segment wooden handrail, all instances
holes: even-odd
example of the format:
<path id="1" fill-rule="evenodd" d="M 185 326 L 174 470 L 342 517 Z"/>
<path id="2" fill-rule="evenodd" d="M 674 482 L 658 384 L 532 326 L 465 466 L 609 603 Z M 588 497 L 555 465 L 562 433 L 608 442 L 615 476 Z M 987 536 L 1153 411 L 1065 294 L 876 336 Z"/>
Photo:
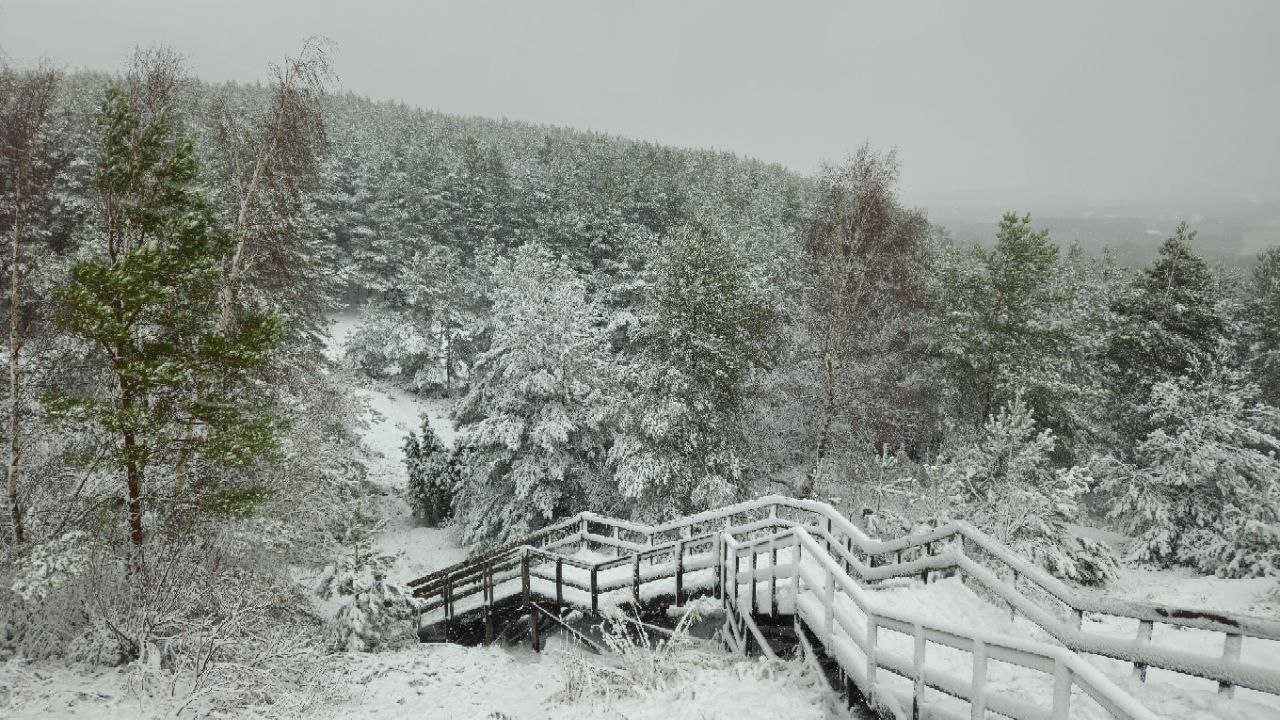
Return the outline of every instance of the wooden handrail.
<path id="1" fill-rule="evenodd" d="M 719 508 L 658 525 L 647 525 L 583 512 L 542 529 L 522 543 L 508 545 L 410 582 L 414 596 L 426 598 L 449 589 L 455 599 L 468 596 L 456 587 L 475 580 L 478 567 L 491 568 L 526 550 L 544 552 L 533 544 L 543 540 L 549 548 L 586 541 L 616 548 L 632 556 L 592 563 L 555 554 L 567 564 L 585 570 L 595 577 L 600 571 L 674 553 L 678 544 L 715 543 L 726 528 L 736 535 L 756 533 L 773 528 L 784 528 L 773 536 L 785 535 L 798 522 L 781 516 L 787 514 L 813 520 L 812 533 L 823 541 L 825 551 L 865 582 L 951 569 L 960 571 L 1071 649 L 1217 680 L 1227 693 L 1235 684 L 1274 693 L 1280 680 L 1239 661 L 1238 650 L 1232 658 L 1230 650 L 1244 637 L 1280 642 L 1280 623 L 1261 618 L 1141 603 L 1106 601 L 1079 593 L 967 523 L 951 522 L 930 530 L 883 541 L 869 537 L 829 504 L 770 495 L 760 499 Z M 1139 621 L 1147 626 L 1157 623 L 1223 633 L 1228 651 L 1220 658 L 1126 642 L 1080 630 L 1079 620 L 1085 612 Z M 1068 620 L 999 578 L 976 557 L 956 550 L 975 549 L 1001 569 L 1037 587 L 1071 614 Z M 589 524 L 614 528 L 646 537 L 648 545 L 584 531 Z M 693 535 L 692 528 L 718 523 L 729 526 Z M 616 582 L 597 586 L 593 597 L 616 588 Z M 901 562 L 901 553 L 916 551 L 920 557 Z M 950 543 L 952 548 L 928 555 L 930 548 Z M 673 532 L 677 537 L 659 545 L 654 540 Z M 892 562 L 877 563 L 877 559 L 888 557 Z"/>

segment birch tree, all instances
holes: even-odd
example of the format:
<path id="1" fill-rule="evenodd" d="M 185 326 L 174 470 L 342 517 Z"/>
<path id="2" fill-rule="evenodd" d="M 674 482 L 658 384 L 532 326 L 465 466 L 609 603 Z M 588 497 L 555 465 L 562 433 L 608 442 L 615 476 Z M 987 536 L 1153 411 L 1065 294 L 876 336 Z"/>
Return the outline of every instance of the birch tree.
<path id="1" fill-rule="evenodd" d="M 926 301 L 926 272 L 929 255 L 929 229 L 923 214 L 903 208 L 894 194 L 899 168 L 894 153 L 879 154 L 865 145 L 844 165 L 827 168 L 819 179 L 819 197 L 815 215 L 801 242 L 809 263 L 805 321 L 812 358 L 804 364 L 816 396 L 819 418 L 805 477 L 797 493 L 804 498 L 812 495 L 840 421 L 874 425 L 890 407 L 911 404 L 902 400 L 912 392 L 908 381 L 911 356 L 918 343 L 918 320 Z"/>
<path id="2" fill-rule="evenodd" d="M 318 173 L 318 161 L 327 144 L 323 102 L 332 73 L 324 41 L 314 38 L 307 41 L 299 54 L 272 68 L 274 78 L 270 105 L 259 118 L 247 118 L 225 101 L 221 105 L 217 130 L 223 191 L 235 209 L 231 232 L 235 244 L 223 264 L 223 284 L 218 330 L 226 334 L 242 298 L 246 276 L 258 265 L 256 279 L 264 292 L 286 295 L 293 291 L 283 283 L 294 283 L 304 290 L 309 283 L 298 283 L 299 273 L 307 267 L 305 241 L 300 231 L 305 208 L 304 190 Z"/>
<path id="3" fill-rule="evenodd" d="M 53 70 L 43 69 L 22 73 L 0 66 L 0 224 L 7 224 L 10 243 L 9 334 L 8 377 L 9 383 L 7 480 L 11 522 L 15 543 L 24 542 L 23 508 L 20 495 L 21 455 L 21 366 L 19 357 L 23 339 L 24 246 L 28 241 L 28 229 L 50 190 L 57 171 L 44 138 L 56 97 L 58 78 Z"/>

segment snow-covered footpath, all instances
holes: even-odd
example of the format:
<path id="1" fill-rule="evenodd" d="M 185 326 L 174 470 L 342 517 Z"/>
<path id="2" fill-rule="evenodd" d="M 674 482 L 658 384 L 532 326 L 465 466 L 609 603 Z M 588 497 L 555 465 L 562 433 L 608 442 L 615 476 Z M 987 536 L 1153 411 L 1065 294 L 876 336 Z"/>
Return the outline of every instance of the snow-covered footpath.
<path id="1" fill-rule="evenodd" d="M 364 442 L 371 452 L 370 478 L 384 494 L 381 506 L 387 525 L 379 540 L 379 546 L 399 557 L 394 579 L 400 583 L 465 559 L 466 551 L 459 547 L 453 530 L 423 527 L 415 523 L 403 494 L 407 479 L 402 453 L 404 438 L 411 431 L 418 431 L 424 416 L 428 418 L 432 428 L 446 446 L 453 445 L 454 429 L 448 416 L 451 401 L 443 399 L 422 400 L 400 389 L 371 383 L 351 391 L 364 403 Z M 331 332 L 330 358 L 337 361 L 342 344 L 358 323 L 350 316 L 337 317 Z"/>

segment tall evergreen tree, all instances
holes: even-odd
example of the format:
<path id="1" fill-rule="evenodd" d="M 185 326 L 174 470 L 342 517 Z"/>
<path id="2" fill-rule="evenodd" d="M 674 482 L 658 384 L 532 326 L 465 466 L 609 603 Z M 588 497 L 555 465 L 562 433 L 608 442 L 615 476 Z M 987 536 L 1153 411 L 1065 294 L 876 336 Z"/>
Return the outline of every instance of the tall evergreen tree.
<path id="1" fill-rule="evenodd" d="M 215 464 L 256 462 L 276 445 L 276 418 L 271 409 L 255 405 L 245 392 L 249 374 L 269 361 L 280 340 L 280 325 L 274 316 L 245 313 L 222 332 L 218 322 L 219 262 L 230 247 L 227 236 L 217 233 L 211 207 L 195 186 L 198 167 L 192 142 L 182 137 L 166 98 L 143 94 L 164 84 L 146 83 L 146 79 L 167 80 L 171 67 L 150 65 L 151 74 L 131 85 L 109 87 L 101 111 L 101 148 L 93 185 L 100 217 L 94 229 L 98 244 L 92 257 L 75 265 L 66 284 L 56 292 L 62 307 L 58 320 L 65 329 L 97 349 L 108 393 L 93 387 L 48 398 L 49 409 L 56 417 L 88 426 L 110 438 L 110 459 L 124 474 L 129 536 L 135 546 L 144 543 L 144 499 L 157 494 L 176 502 L 187 489 L 175 487 L 168 494 L 148 485 L 148 470 L 186 452 L 183 442 L 199 442 L 198 455 Z M 204 430 L 197 439 L 184 439 L 179 429 L 192 424 Z"/>
<path id="2" fill-rule="evenodd" d="M 604 443 L 603 424 L 608 407 L 605 359 L 606 343 L 598 311 L 587 294 L 584 281 L 542 247 L 530 244 L 519 248 L 511 258 L 497 261 L 493 269 L 492 339 L 489 349 L 478 357 L 468 394 L 460 400 L 455 411 L 459 446 L 467 449 L 454 505 L 466 542 L 499 542 L 515 539 L 585 506 L 600 507 L 593 499 L 608 495 L 598 491 Z"/>
<path id="3" fill-rule="evenodd" d="M 1071 438 L 1077 430 L 1073 415 L 1084 392 L 1068 361 L 1077 330 L 1070 319 L 1071 288 L 1065 288 L 1057 281 L 1060 272 L 1059 251 L 1046 230 L 1034 230 L 1029 216 L 1005 215 L 1000 224 L 994 249 L 988 252 L 978 247 L 951 250 L 943 264 L 940 281 L 942 295 L 936 320 L 935 347 L 942 361 L 942 376 L 951 416 L 974 429 L 1018 396 L 1046 426 L 1062 437 Z"/>
<path id="4" fill-rule="evenodd" d="M 1262 400 L 1274 407 L 1280 407 L 1280 247 L 1275 247 L 1262 254 L 1254 270 L 1250 296 L 1245 305 L 1246 317 L 1246 330 L 1250 345 L 1248 352 L 1253 379 L 1259 386 Z"/>
<path id="5" fill-rule="evenodd" d="M 1215 368 L 1220 343 L 1226 338 L 1226 320 L 1220 308 L 1218 289 L 1207 263 L 1192 252 L 1190 245 L 1196 234 L 1182 222 L 1173 235 L 1164 242 L 1154 263 L 1136 277 L 1130 290 L 1112 305 L 1117 321 L 1108 343 L 1107 356 L 1116 374 L 1112 384 L 1112 406 L 1123 448 L 1133 446 L 1151 430 L 1133 409 L 1145 404 L 1154 385 L 1183 376 L 1200 378 Z"/>
<path id="6" fill-rule="evenodd" d="M 637 517 L 666 518 L 719 505 L 737 496 L 743 488 L 741 420 L 743 383 L 749 372 L 762 361 L 772 319 L 770 310 L 746 266 L 717 226 L 697 225 L 679 228 L 658 249 L 639 322 L 634 332 L 635 358 L 623 368 L 626 393 L 619 431 L 608 454 L 618 490 Z"/>

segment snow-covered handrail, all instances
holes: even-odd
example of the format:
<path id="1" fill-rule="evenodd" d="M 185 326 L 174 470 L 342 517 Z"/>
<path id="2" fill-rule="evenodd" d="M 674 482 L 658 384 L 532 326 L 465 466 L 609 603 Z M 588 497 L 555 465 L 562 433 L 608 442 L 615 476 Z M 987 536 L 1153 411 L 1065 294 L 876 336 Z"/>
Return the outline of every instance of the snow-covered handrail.
<path id="1" fill-rule="evenodd" d="M 1156 720 L 1156 716 L 1077 654 L 1061 646 L 981 632 L 952 624 L 927 620 L 883 606 L 849 576 L 840 562 L 803 527 L 796 526 L 775 534 L 739 542 L 727 532 L 722 540 L 726 558 L 733 558 L 732 567 L 725 570 L 725 603 L 740 616 L 749 616 L 754 607 L 744 613 L 737 607 L 741 574 L 753 588 L 758 576 L 754 561 L 749 571 L 738 570 L 742 550 L 774 552 L 780 539 L 792 537 L 799 546 L 789 573 L 793 584 L 794 616 L 798 623 L 802 613 L 800 584 L 803 579 L 822 615 L 821 626 L 811 628 L 848 676 L 871 702 L 893 710 L 898 707 L 888 688 L 876 682 L 877 670 L 884 669 L 914 679 L 912 704 L 919 704 L 926 685 L 970 703 L 975 717 L 983 717 L 987 708 L 1018 720 L 1044 717 L 1040 708 L 1017 699 L 991 695 L 986 688 L 987 658 L 994 659 L 1052 675 L 1055 681 L 1051 718 L 1068 718 L 1073 685 L 1090 696 L 1115 717 L 1124 720 Z M 925 640 L 968 652 L 974 660 L 971 684 L 926 668 L 923 659 Z M 915 635 L 917 648 L 910 662 L 901 661 L 879 648 L 877 629 L 881 627 Z M 868 619 L 866 629 L 857 628 L 837 604 L 836 590 L 849 599 Z M 807 553 L 826 575 L 815 579 L 803 566 L 800 558 Z M 865 660 L 861 667 L 843 644 L 846 640 L 856 646 Z M 770 577 L 776 578 L 779 567 L 769 567 Z M 846 635 L 843 639 L 835 634 L 837 627 Z"/>
<path id="2" fill-rule="evenodd" d="M 668 552 L 680 543 L 706 538 L 732 526 L 736 532 L 751 532 L 772 523 L 787 524 L 786 513 L 798 513 L 825 541 L 832 555 L 839 558 L 847 570 L 867 582 L 955 567 L 1072 650 L 1094 653 L 1133 663 L 1135 668 L 1156 667 L 1215 680 L 1225 691 L 1237 685 L 1280 695 L 1280 672 L 1240 663 L 1240 638 L 1247 637 L 1280 642 L 1280 623 L 1260 618 L 1149 604 L 1106 600 L 1079 593 L 984 533 L 964 522 L 951 522 L 933 529 L 886 540 L 873 539 L 827 503 L 772 495 L 703 512 L 656 525 L 620 520 L 585 511 L 542 529 L 522 541 L 444 569 L 408 583 L 417 597 L 440 594 L 443 600 L 459 584 L 478 582 L 478 567 L 506 562 L 509 573 L 513 557 L 525 546 L 550 550 L 588 542 L 631 555 Z M 1225 637 L 1222 658 L 1151 646 L 1151 626 L 1156 623 L 1221 632 Z M 1080 629 L 1085 612 L 1135 620 L 1140 624 L 1137 638 L 1128 642 Z M 1016 587 L 1019 579 L 1034 585 L 1071 613 L 1067 621 Z M 995 562 L 996 572 L 979 561 L 980 557 L 963 553 L 970 547 Z M 614 527 L 615 537 L 589 532 L 591 525 Z M 956 544 L 961 552 L 932 552 L 933 544 Z M 642 537 L 644 542 L 627 541 L 616 536 L 618 530 Z M 920 558 L 901 562 L 901 552 L 919 549 Z M 603 561 L 592 572 L 619 565 L 621 561 Z M 695 526 L 709 527 L 719 524 L 717 531 L 693 533 Z M 895 562 L 877 564 L 876 559 L 891 556 Z M 1001 580 L 998 570 L 1011 575 L 1013 580 Z"/>

